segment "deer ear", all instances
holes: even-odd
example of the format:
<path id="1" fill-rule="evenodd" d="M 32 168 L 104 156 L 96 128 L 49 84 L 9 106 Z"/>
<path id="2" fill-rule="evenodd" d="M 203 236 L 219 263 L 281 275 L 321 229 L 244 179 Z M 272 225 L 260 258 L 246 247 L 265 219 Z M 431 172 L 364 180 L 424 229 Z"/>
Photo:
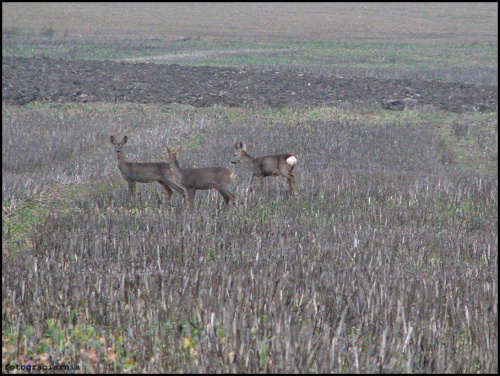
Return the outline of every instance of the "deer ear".
<path id="1" fill-rule="evenodd" d="M 240 142 L 241 148 L 243 151 L 246 151 L 246 145 L 244 143 Z"/>
<path id="2" fill-rule="evenodd" d="M 115 144 L 115 140 L 114 136 L 110 136 L 110 142 L 114 145 Z"/>
<path id="3" fill-rule="evenodd" d="M 127 140 L 128 140 L 127 136 L 124 136 L 122 142 L 123 145 L 126 144 Z"/>

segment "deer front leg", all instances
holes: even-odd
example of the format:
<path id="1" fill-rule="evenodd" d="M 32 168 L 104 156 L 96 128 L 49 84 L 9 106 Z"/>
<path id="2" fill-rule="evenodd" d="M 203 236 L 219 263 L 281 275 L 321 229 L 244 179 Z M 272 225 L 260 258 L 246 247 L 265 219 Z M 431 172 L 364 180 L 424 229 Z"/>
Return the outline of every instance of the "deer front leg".
<path id="1" fill-rule="evenodd" d="M 129 195 L 129 199 L 130 199 L 135 196 L 135 192 L 136 182 L 132 181 L 128 181 Z"/>
<path id="2" fill-rule="evenodd" d="M 192 188 L 188 189 L 187 188 L 187 193 L 186 197 L 188 210 L 191 211 L 193 210 L 194 206 L 194 199 L 196 190 Z"/>
<path id="3" fill-rule="evenodd" d="M 253 173 L 250 181 L 248 185 L 248 188 L 246 189 L 251 190 L 252 183 L 255 176 L 255 174 L 254 175 Z"/>

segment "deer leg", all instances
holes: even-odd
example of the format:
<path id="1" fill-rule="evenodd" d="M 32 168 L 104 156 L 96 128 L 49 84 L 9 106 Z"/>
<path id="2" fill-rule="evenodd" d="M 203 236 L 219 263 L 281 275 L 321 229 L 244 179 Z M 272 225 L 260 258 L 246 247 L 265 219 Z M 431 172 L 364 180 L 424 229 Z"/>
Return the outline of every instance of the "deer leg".
<path id="1" fill-rule="evenodd" d="M 187 205 L 189 210 L 192 211 L 194 207 L 194 199 L 196 190 L 193 188 L 189 188 L 191 189 L 187 189 L 187 197 L 186 195 Z"/>
<path id="2" fill-rule="evenodd" d="M 293 179 L 288 179 L 288 182 L 291 193 L 293 196 L 297 196 L 296 187 L 296 183 L 295 178 L 291 178 Z"/>
<path id="3" fill-rule="evenodd" d="M 230 196 L 226 193 L 228 192 L 223 192 L 225 191 L 221 188 L 222 189 L 217 189 L 219 192 L 223 197 L 226 205 L 228 205 L 228 204 L 230 200 Z"/>
<path id="4" fill-rule="evenodd" d="M 248 189 L 250 190 L 252 185 L 253 180 L 255 176 L 253 173 L 250 181 L 248 185 Z"/>
<path id="5" fill-rule="evenodd" d="M 236 204 L 236 195 L 235 195 L 231 192 L 228 190 L 229 195 L 230 193 L 231 201 L 234 203 L 232 204 Z"/>
<path id="6" fill-rule="evenodd" d="M 264 180 L 264 176 L 259 176 L 260 182 L 261 191 L 264 191 L 264 185 L 265 187 Z"/>
<path id="7" fill-rule="evenodd" d="M 228 205 L 232 202 L 234 203 L 236 198 L 236 196 L 232 193 L 225 187 L 218 187 L 217 189 L 219 192 L 223 197 L 225 201 L 225 204 Z"/>
<path id="8" fill-rule="evenodd" d="M 178 184 L 173 181 L 168 181 L 169 186 L 172 188 L 180 194 L 184 196 L 186 193 L 186 191 L 184 187 Z"/>
<path id="9" fill-rule="evenodd" d="M 184 195 L 185 195 L 185 191 L 183 187 L 178 184 L 177 183 L 176 181 L 171 178 L 166 174 L 162 174 L 161 180 L 163 184 L 161 185 L 165 184 L 168 185 L 169 189 L 172 190 L 172 189 L 178 192 L 179 194 Z"/>
<path id="10" fill-rule="evenodd" d="M 128 181 L 129 193 L 129 199 L 135 196 L 135 192 L 136 182 L 132 181 Z"/>
<path id="11" fill-rule="evenodd" d="M 286 169 L 282 169 L 281 168 L 280 173 L 283 177 L 287 178 L 289 186 L 291 193 L 293 196 L 297 196 L 296 187 L 296 178 L 295 174 L 292 173 L 293 169 L 293 166 L 292 169 L 291 168 L 288 172 Z"/>
<path id="12" fill-rule="evenodd" d="M 171 196 L 173 192 L 169 185 L 164 182 L 160 180 L 158 180 L 158 182 L 165 190 L 167 194 L 167 203 L 171 198 Z"/>
<path id="13" fill-rule="evenodd" d="M 296 176 L 297 175 L 293 174 L 290 170 L 289 175 L 291 178 L 288 179 L 289 184 L 291 193 L 293 196 L 297 196 L 296 183 Z"/>

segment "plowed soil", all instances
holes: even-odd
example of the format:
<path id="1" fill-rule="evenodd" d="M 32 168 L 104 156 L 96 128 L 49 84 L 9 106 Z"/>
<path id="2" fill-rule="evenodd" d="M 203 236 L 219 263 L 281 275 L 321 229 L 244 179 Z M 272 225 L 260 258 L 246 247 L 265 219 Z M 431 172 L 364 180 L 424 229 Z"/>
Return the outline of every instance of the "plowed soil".
<path id="1" fill-rule="evenodd" d="M 357 77 L 339 77 L 286 70 L 265 70 L 218 67 L 199 67 L 144 63 L 130 63 L 107 61 L 67 61 L 40 57 L 30 58 L 3 57 L 2 103 L 23 105 L 32 101 L 53 102 L 92 102 L 181 103 L 201 107 L 217 105 L 242 107 L 264 105 L 276 107 L 330 106 L 344 103 L 363 104 L 379 104 L 389 109 L 388 102 L 395 101 L 395 109 L 399 109 L 397 103 L 410 103 L 414 105 L 432 105 L 437 109 L 457 112 L 472 111 L 489 112 L 498 110 L 498 86 L 479 86 L 456 83 L 380 79 Z"/>

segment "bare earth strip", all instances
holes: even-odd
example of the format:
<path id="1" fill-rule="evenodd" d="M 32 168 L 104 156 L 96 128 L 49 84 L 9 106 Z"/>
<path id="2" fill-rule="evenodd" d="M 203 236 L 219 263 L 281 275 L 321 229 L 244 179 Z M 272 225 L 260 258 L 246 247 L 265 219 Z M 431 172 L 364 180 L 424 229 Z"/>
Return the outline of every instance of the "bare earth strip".
<path id="1" fill-rule="evenodd" d="M 431 105 L 438 109 L 456 112 L 472 111 L 489 112 L 498 110 L 498 90 L 496 86 L 479 86 L 457 83 L 380 79 L 360 77 L 345 78 L 326 75 L 272 69 L 264 70 L 201 66 L 195 67 L 139 62 L 131 63 L 108 61 L 68 61 L 45 58 L 27 58 L 3 57 L 2 102 L 8 104 L 25 104 L 33 101 L 56 102 L 100 102 L 175 103 L 188 104 L 199 107 L 218 105 L 237 107 L 264 105 L 275 107 L 289 106 L 293 107 L 334 106 L 345 104 L 382 104 L 389 100 L 404 100 L 416 105 Z"/>

